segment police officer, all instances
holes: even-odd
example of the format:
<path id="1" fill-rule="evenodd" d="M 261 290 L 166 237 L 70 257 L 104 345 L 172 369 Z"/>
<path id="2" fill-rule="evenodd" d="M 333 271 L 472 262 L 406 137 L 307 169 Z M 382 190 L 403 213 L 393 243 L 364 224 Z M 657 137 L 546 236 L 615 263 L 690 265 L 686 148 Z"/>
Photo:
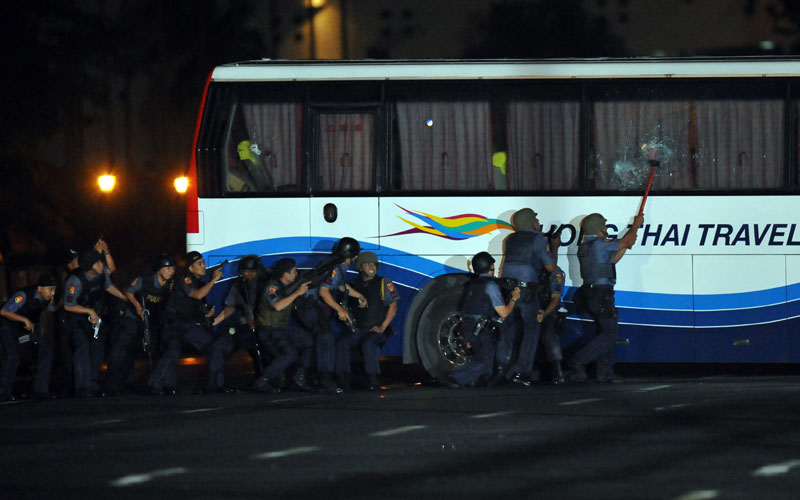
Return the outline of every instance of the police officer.
<path id="1" fill-rule="evenodd" d="M 101 328 L 101 316 L 104 311 L 104 294 L 108 293 L 126 302 L 128 298 L 112 283 L 109 272 L 105 267 L 103 255 L 95 250 L 90 250 L 80 255 L 80 271 L 67 279 L 64 308 L 67 313 L 67 327 L 74 354 L 74 369 L 75 393 L 77 397 L 102 396 L 98 380 L 105 352 L 104 333 Z"/>
<path id="2" fill-rule="evenodd" d="M 342 293 L 359 298 L 361 305 L 366 306 L 366 301 L 361 294 L 353 290 L 345 281 L 345 270 L 360 251 L 360 244 L 354 238 L 344 237 L 337 242 L 329 258 L 334 262 L 340 262 L 324 275 L 324 281 L 316 288 L 311 288 L 304 298 L 298 304 L 296 309 L 301 322 L 312 331 L 314 337 L 317 368 L 320 389 L 325 392 L 340 393 L 344 391 L 333 380 L 333 374 L 335 362 L 335 337 L 330 320 L 329 312 L 333 310 L 342 322 L 351 323 L 352 319 L 346 308 L 339 304 L 335 297 Z"/>
<path id="3" fill-rule="evenodd" d="M 349 329 L 337 340 L 335 367 L 339 386 L 346 390 L 350 388 L 351 356 L 351 349 L 360 343 L 366 373 L 368 378 L 368 389 L 373 390 L 380 388 L 379 375 L 380 371 L 379 358 L 380 347 L 393 332 L 391 323 L 397 312 L 399 295 L 392 281 L 388 278 L 377 275 L 378 259 L 374 252 L 361 252 L 355 263 L 360 275 L 349 282 L 349 286 L 365 298 L 365 307 L 360 307 L 354 310 L 354 328 Z"/>
<path id="4" fill-rule="evenodd" d="M 559 330 L 563 324 L 563 319 L 561 309 L 562 304 L 561 300 L 564 290 L 565 272 L 557 265 L 555 270 L 549 274 L 545 290 L 546 294 L 541 302 L 546 305 L 537 313 L 537 320 L 541 325 L 541 339 L 545 349 L 546 356 L 551 367 L 551 383 L 556 384 L 563 383 L 565 379 L 561 362 L 563 357 L 560 343 Z M 560 326 L 558 321 L 562 321 Z"/>
<path id="5" fill-rule="evenodd" d="M 523 208 L 512 215 L 512 223 L 515 231 L 505 239 L 504 259 L 502 267 L 502 277 L 516 280 L 522 290 L 517 306 L 502 326 L 496 352 L 497 372 L 493 382 L 497 382 L 510 362 L 518 325 L 521 323 L 523 332 L 515 365 L 510 369 L 512 382 L 526 386 L 531 384 L 530 375 L 540 335 L 540 324 L 537 320 L 537 314 L 541 308 L 536 290 L 539 275 L 543 269 L 552 272 L 556 265 L 554 255 L 560 245 L 559 235 L 554 239 L 549 250 L 547 238 L 541 232 L 541 225 L 535 212 L 529 208 Z"/>
<path id="6" fill-rule="evenodd" d="M 147 382 L 149 395 L 171 395 L 177 393 L 177 370 L 176 365 L 183 342 L 200 351 L 208 353 L 209 387 L 215 391 L 233 392 L 233 390 L 218 384 L 222 379 L 223 357 L 214 338 L 210 323 L 214 313 L 214 307 L 208 308 L 205 300 L 215 283 L 223 277 L 222 266 L 215 268 L 208 283 L 203 280 L 206 273 L 206 264 L 202 255 L 195 250 L 186 255 L 187 270 L 176 282 L 175 288 L 168 298 L 165 311 L 167 318 L 168 326 L 164 329 L 162 337 L 162 355 L 156 367 L 150 375 Z"/>
<path id="7" fill-rule="evenodd" d="M 495 277 L 495 259 L 487 252 L 480 252 L 471 259 L 472 268 L 475 273 L 465 287 L 460 305 L 462 337 L 471 345 L 473 353 L 472 358 L 465 363 L 454 368 L 452 376 L 457 386 L 474 385 L 481 376 L 491 376 L 495 344 L 493 322 L 498 318 L 506 318 L 513 312 L 520 297 L 520 287 L 515 287 L 508 302 L 504 301 L 501 290 Z"/>
<path id="8" fill-rule="evenodd" d="M 638 229 L 642 226 L 644 219 L 643 215 L 635 215 L 631 227 L 621 239 L 609 239 L 605 219 L 600 213 L 594 213 L 585 217 L 581 222 L 581 227 L 584 237 L 578 251 L 581 275 L 583 282 L 580 293 L 581 300 L 594 320 L 597 328 L 597 335 L 568 360 L 569 371 L 568 380 L 582 382 L 588 379 L 584 365 L 596 361 L 597 368 L 596 373 L 598 381 L 615 383 L 622 381 L 614 372 L 613 367 L 615 360 L 615 345 L 618 327 L 614 295 L 614 286 L 616 282 L 616 272 L 615 265 L 633 245 L 636 241 Z"/>
<path id="9" fill-rule="evenodd" d="M 135 382 L 133 342 L 139 335 L 144 336 L 145 325 L 144 321 L 146 313 L 149 329 L 149 338 L 142 337 L 142 345 L 152 362 L 152 354 L 158 351 L 159 333 L 164 318 L 163 311 L 170 293 L 173 289 L 176 264 L 175 259 L 166 253 L 157 258 L 155 266 L 156 271 L 150 274 L 136 277 L 125 290 L 129 303 L 115 331 L 114 340 L 109 358 L 108 385 L 108 394 L 112 394 L 120 390 L 120 381 Z"/>
<path id="10" fill-rule="evenodd" d="M 304 282 L 294 286 L 298 276 L 296 264 L 292 258 L 281 258 L 273 266 L 272 277 L 266 285 L 266 291 L 261 296 L 261 302 L 258 311 L 257 322 L 259 326 L 257 332 L 263 344 L 269 344 L 275 354 L 271 362 L 256 381 L 253 387 L 262 392 L 270 393 L 280 391 L 280 381 L 287 369 L 297 361 L 298 365 L 292 378 L 295 389 L 308 390 L 307 371 L 311 364 L 312 349 L 314 344 L 312 336 L 309 332 L 294 326 L 290 326 L 290 317 L 297 299 L 309 291 L 309 282 Z"/>
<path id="11" fill-rule="evenodd" d="M 13 400 L 12 389 L 20 361 L 19 348 L 21 344 L 35 344 L 37 352 L 37 362 L 33 382 L 33 396 L 42 399 L 52 399 L 56 397 L 49 392 L 49 382 L 53 356 L 53 346 L 43 338 L 36 338 L 36 331 L 41 334 L 41 329 L 34 328 L 44 310 L 53 310 L 53 299 L 56 288 L 56 278 L 51 275 L 41 275 L 34 287 L 23 288 L 15 293 L 0 309 L 0 342 L 3 348 L 3 356 L 0 362 L 0 402 Z"/>
<path id="12" fill-rule="evenodd" d="M 238 324 L 227 329 L 227 334 L 223 334 L 219 339 L 221 352 L 225 358 L 237 348 L 245 348 L 250 352 L 253 359 L 254 367 L 257 376 L 261 375 L 263 361 L 262 343 L 256 335 L 256 319 L 260 298 L 266 284 L 266 276 L 260 259 L 257 255 L 250 254 L 241 258 L 238 265 L 238 277 L 231 287 L 224 301 L 225 308 L 213 321 L 214 327 L 233 315 L 238 313 Z"/>

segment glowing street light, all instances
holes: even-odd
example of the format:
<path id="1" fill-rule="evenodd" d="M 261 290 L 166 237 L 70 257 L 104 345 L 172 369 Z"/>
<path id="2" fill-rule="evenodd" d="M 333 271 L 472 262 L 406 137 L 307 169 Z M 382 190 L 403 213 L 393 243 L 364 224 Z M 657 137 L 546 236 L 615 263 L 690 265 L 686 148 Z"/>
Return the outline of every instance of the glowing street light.
<path id="1" fill-rule="evenodd" d="M 107 174 L 98 177 L 98 184 L 101 191 L 106 192 L 110 192 L 114 189 L 115 183 L 115 176 Z"/>
<path id="2" fill-rule="evenodd" d="M 175 189 L 178 193 L 183 194 L 187 191 L 189 183 L 189 179 L 185 176 L 184 176 L 174 178 L 174 185 Z"/>

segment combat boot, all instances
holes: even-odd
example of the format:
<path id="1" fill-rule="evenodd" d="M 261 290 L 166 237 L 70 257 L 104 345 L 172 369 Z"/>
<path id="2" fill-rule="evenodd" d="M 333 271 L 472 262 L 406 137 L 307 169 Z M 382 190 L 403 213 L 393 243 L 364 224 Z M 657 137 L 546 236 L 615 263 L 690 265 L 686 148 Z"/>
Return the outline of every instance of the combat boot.
<path id="1" fill-rule="evenodd" d="M 505 376 L 507 368 L 507 365 L 503 364 L 496 364 L 493 376 L 485 383 L 486 387 L 492 387 L 500 385 L 506 383 L 506 379 Z"/>
<path id="2" fill-rule="evenodd" d="M 565 382 L 565 378 L 560 361 L 555 361 L 551 363 L 551 383 L 555 385 L 561 384 Z"/>
<path id="3" fill-rule="evenodd" d="M 309 386 L 306 371 L 304 367 L 298 367 L 295 371 L 292 378 L 292 383 L 294 388 L 301 391 L 310 391 L 311 387 Z"/>
<path id="4" fill-rule="evenodd" d="M 368 374 L 368 390 L 376 390 L 380 389 L 381 385 L 378 375 L 373 373 L 374 374 Z"/>
<path id="5" fill-rule="evenodd" d="M 338 383 L 338 386 L 346 392 L 351 390 L 350 373 L 346 372 L 337 372 L 336 375 L 336 379 Z"/>
<path id="6" fill-rule="evenodd" d="M 340 394 L 345 391 L 335 383 L 330 372 L 324 372 L 320 373 L 319 384 L 320 391 L 330 393 L 336 394 Z"/>
<path id="7" fill-rule="evenodd" d="M 570 358 L 567 362 L 569 369 L 568 373 L 566 375 L 566 379 L 572 382 L 584 382 L 588 379 L 585 368 L 584 364 L 574 358 Z"/>
<path id="8" fill-rule="evenodd" d="M 280 388 L 274 386 L 272 379 L 264 375 L 263 375 L 255 381 L 253 388 L 263 393 L 272 394 L 280 392 Z"/>

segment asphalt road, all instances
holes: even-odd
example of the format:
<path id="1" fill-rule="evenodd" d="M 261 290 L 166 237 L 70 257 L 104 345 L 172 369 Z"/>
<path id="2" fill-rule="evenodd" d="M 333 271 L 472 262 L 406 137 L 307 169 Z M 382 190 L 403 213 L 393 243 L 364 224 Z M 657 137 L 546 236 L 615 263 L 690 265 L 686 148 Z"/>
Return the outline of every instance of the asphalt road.
<path id="1" fill-rule="evenodd" d="M 714 499 L 797 499 L 800 495 L 800 380 L 798 375 L 698 376 L 693 375 L 630 376 L 623 385 L 594 383 L 482 389 L 448 389 L 409 377 L 395 377 L 381 392 L 356 391 L 342 395 L 288 392 L 273 395 L 245 392 L 229 395 L 193 395 L 190 390 L 173 397 L 130 395 L 99 399 L 12 402 L 0 404 L 0 490 L 2 498 L 359 498 Z"/>

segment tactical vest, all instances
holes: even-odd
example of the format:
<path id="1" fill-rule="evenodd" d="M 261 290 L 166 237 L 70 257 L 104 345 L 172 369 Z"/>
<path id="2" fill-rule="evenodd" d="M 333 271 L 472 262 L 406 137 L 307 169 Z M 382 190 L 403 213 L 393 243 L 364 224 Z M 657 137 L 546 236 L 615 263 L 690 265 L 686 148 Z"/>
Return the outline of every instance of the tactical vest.
<path id="1" fill-rule="evenodd" d="M 260 277 L 256 279 L 256 284 L 251 293 L 245 279 L 241 276 L 233 283 L 240 296 L 245 299 L 246 304 L 237 303 L 236 307 L 240 320 L 240 324 L 248 324 L 256 319 L 258 310 L 260 309 L 260 302 L 258 294 L 265 289 L 265 282 Z"/>
<path id="2" fill-rule="evenodd" d="M 257 321 L 260 326 L 264 326 L 276 328 L 284 328 L 288 326 L 289 320 L 293 307 L 289 305 L 280 311 L 278 311 L 268 302 L 267 293 L 262 293 L 259 302 L 257 317 Z M 274 286 L 279 290 L 279 296 L 283 296 L 280 292 L 285 286 L 278 280 L 269 282 L 266 288 Z"/>
<path id="3" fill-rule="evenodd" d="M 615 263 L 611 262 L 603 263 L 597 263 L 590 249 L 598 239 L 593 239 L 580 245 L 578 251 L 578 256 L 580 267 L 580 273 L 583 280 L 584 284 L 589 285 L 594 284 L 599 278 L 616 279 Z"/>
<path id="4" fill-rule="evenodd" d="M 461 301 L 460 310 L 463 315 L 478 316 L 489 318 L 494 315 L 494 307 L 491 303 L 490 298 L 485 291 L 487 284 L 495 280 L 495 277 L 485 276 L 479 276 L 471 279 L 466 286 Z"/>
<path id="5" fill-rule="evenodd" d="M 37 288 L 35 287 L 30 287 L 20 290 L 26 294 L 26 301 L 15 313 L 22 316 L 35 323 L 38 322 L 39 314 L 47 308 L 48 303 L 40 300 L 36 298 Z M 18 322 L 9 319 L 1 315 L 2 322 L 8 325 L 18 324 Z"/>
<path id="6" fill-rule="evenodd" d="M 543 264 L 540 259 L 535 259 L 534 251 L 536 239 L 545 237 L 541 233 L 530 231 L 517 231 L 508 236 L 505 246 L 504 264 L 509 264 L 531 266 L 534 271 L 534 275 L 538 276 Z"/>
<path id="7" fill-rule="evenodd" d="M 167 300 L 174 286 L 174 282 L 172 279 L 165 282 L 164 286 L 158 287 L 156 285 L 158 278 L 157 273 L 150 275 L 142 278 L 142 286 L 140 292 L 139 300 L 145 298 L 146 306 L 152 317 L 157 317 L 165 307 Z"/>
<path id="8" fill-rule="evenodd" d="M 204 299 L 195 299 L 187 295 L 183 290 L 183 286 L 177 286 L 176 290 L 170 294 L 167 303 L 167 310 L 180 318 L 201 322 L 205 320 L 206 304 Z M 197 289 L 205 285 L 203 281 L 190 274 L 180 277 L 180 279 L 190 278 Z"/>
<path id="9" fill-rule="evenodd" d="M 365 281 L 359 277 L 349 283 L 352 288 L 362 294 L 367 299 L 368 305 L 366 308 L 355 308 L 354 313 L 356 324 L 360 330 L 369 329 L 382 323 L 386 316 L 387 307 L 382 296 L 383 286 L 383 278 L 377 275 L 373 278 Z"/>
<path id="10" fill-rule="evenodd" d="M 80 294 L 76 301 L 77 305 L 95 310 L 98 315 L 102 314 L 104 294 L 105 290 L 105 275 L 103 272 L 93 279 L 86 278 L 86 272 L 80 272 L 77 275 L 81 283 L 82 289 Z M 74 314 L 84 314 L 82 313 L 71 313 Z"/>

